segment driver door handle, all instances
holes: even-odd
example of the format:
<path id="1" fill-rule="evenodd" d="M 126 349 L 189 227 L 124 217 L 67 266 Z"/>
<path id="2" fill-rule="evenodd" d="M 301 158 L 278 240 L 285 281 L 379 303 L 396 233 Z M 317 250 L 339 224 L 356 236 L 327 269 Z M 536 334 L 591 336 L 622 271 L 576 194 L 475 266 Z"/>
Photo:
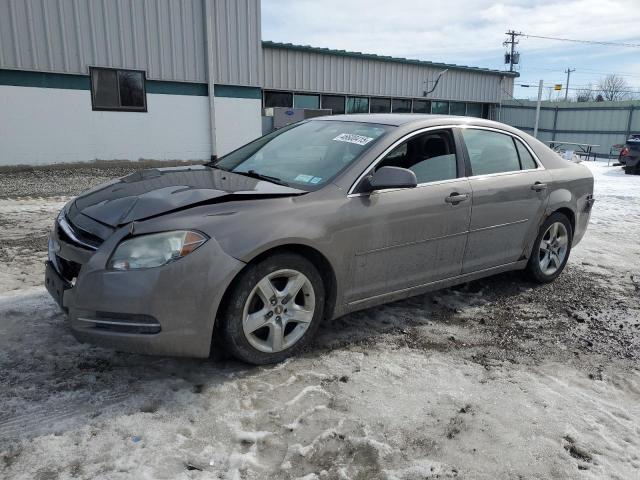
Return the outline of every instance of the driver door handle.
<path id="1" fill-rule="evenodd" d="M 452 193 L 452 194 L 445 198 L 445 202 L 448 203 L 455 205 L 461 202 L 468 200 L 469 196 L 468 194 L 459 194 L 456 192 Z"/>
<path id="2" fill-rule="evenodd" d="M 531 187 L 531 189 L 537 192 L 539 192 L 546 189 L 547 187 L 547 185 L 543 183 L 539 182 L 535 182 Z"/>

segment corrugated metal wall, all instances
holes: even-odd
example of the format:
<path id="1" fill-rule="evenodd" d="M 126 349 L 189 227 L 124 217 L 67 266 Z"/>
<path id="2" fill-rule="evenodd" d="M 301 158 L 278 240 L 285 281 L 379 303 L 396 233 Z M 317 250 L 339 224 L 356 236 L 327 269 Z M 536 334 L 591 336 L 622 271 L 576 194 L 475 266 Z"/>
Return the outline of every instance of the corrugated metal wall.
<path id="1" fill-rule="evenodd" d="M 415 64 L 333 52 L 314 52 L 310 49 L 262 47 L 261 30 L 260 0 L 0 0 L 0 68 L 18 69 L 60 73 L 87 74 L 89 66 L 104 66 L 147 70 L 148 79 L 207 83 L 207 42 L 205 12 L 212 11 L 213 45 L 212 57 L 216 83 L 232 85 L 261 86 L 274 89 L 371 95 L 421 97 L 431 86 L 444 66 Z M 480 70 L 451 68 L 428 98 L 437 99 L 496 103 L 513 92 L 513 78 Z"/>
<path id="2" fill-rule="evenodd" d="M 216 58 L 216 83 L 233 85 L 262 86 L 263 61 L 261 31 L 261 17 L 260 0 L 210 0 L 214 3 L 215 23 L 215 33 L 214 40 L 217 47 L 214 51 Z"/>
<path id="3" fill-rule="evenodd" d="M 612 145 L 624 143 L 630 133 L 640 133 L 640 102 L 593 102 L 585 103 L 543 102 L 540 113 L 538 138 L 543 141 L 563 141 L 601 145 L 593 150 L 603 155 L 608 154 Z M 521 129 L 532 134 L 535 124 L 535 102 L 529 101 L 503 101 L 498 120 Z"/>
<path id="4" fill-rule="evenodd" d="M 361 58 L 355 56 L 290 49 L 264 45 L 264 88 L 271 89 L 390 96 L 422 97 L 424 91 L 430 89 L 443 68 L 380 60 Z M 493 74 L 454 69 L 450 69 L 442 78 L 434 92 L 428 97 L 434 99 L 469 101 L 496 103 L 513 92 L 513 78 Z"/>
<path id="5" fill-rule="evenodd" d="M 159 80 L 206 82 L 206 44 L 204 26 L 204 0 L 0 0 L 0 68 L 5 68 L 79 74 L 88 74 L 88 66 L 105 66 L 147 70 L 147 78 Z M 260 86 L 262 66 L 260 15 L 260 0 L 215 0 L 213 11 L 216 28 L 214 56 L 217 83 Z"/>

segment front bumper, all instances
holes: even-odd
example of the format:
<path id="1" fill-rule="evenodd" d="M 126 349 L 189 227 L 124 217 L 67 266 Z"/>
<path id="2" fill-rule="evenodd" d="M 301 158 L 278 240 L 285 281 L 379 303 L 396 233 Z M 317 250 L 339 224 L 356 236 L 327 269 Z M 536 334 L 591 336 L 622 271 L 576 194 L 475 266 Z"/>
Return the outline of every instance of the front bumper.
<path id="1" fill-rule="evenodd" d="M 47 264 L 45 281 L 48 291 L 67 313 L 73 335 L 80 341 L 128 352 L 172 356 L 205 357 L 209 355 L 216 313 L 227 287 L 244 264 L 224 252 L 213 238 L 188 256 L 162 267 L 128 271 L 105 270 L 106 262 L 114 247 L 127 232 L 117 232 L 95 252 L 89 252 L 86 263 L 81 264 L 76 279 L 64 278 L 58 266 L 70 256 L 66 252 L 77 247 L 60 238 L 55 228 L 50 236 L 57 248 L 50 250 L 50 260 Z"/>

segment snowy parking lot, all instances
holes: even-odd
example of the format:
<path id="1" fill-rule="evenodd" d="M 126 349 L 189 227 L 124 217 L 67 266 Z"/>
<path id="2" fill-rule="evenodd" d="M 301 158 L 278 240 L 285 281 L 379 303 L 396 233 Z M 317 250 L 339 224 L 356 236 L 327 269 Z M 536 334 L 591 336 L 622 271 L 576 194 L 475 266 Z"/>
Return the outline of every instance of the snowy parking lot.
<path id="1" fill-rule="evenodd" d="M 219 354 L 208 360 L 149 357 L 120 353 L 77 343 L 68 331 L 64 317 L 42 286 L 47 233 L 59 208 L 74 195 L 96 183 L 127 173 L 127 168 L 83 168 L 0 172 L 0 478 L 23 479 L 93 478 L 108 479 L 416 479 L 439 478 L 490 479 L 639 479 L 640 469 L 640 176 L 624 175 L 621 169 L 598 162 L 587 162 L 594 175 L 596 200 L 588 233 L 572 253 L 566 271 L 550 286 L 531 284 L 518 273 L 505 274 L 353 314 L 322 325 L 316 343 L 301 356 L 275 366 L 257 368 L 234 362 Z"/>

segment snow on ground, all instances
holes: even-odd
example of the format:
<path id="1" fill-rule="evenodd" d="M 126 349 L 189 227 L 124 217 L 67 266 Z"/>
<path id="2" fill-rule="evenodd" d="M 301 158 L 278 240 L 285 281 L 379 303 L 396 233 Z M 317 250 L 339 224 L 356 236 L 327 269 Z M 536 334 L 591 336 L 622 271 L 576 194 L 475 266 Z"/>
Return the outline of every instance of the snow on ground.
<path id="1" fill-rule="evenodd" d="M 577 248 L 573 258 L 588 263 L 587 267 L 604 272 L 610 269 L 640 273 L 640 245 L 638 234 L 640 227 L 640 175 L 626 175 L 621 167 L 608 167 L 606 162 L 584 162 L 591 170 L 596 178 L 594 189 L 595 202 L 587 235 Z"/>
<path id="2" fill-rule="evenodd" d="M 15 291 L 34 284 L 39 285 L 41 277 L 44 273 L 43 266 L 47 256 L 47 242 L 48 232 L 58 212 L 69 198 L 60 197 L 59 198 L 9 199 L 0 199 L 0 261 L 4 268 L 0 269 L 0 294 L 6 290 Z M 14 261 L 14 259 L 19 257 L 20 261 Z"/>
<path id="3" fill-rule="evenodd" d="M 66 328 L 64 318 L 42 287 L 42 260 L 46 254 L 46 232 L 65 197 L 76 191 L 55 189 L 45 198 L 0 199 L 0 478 L 33 479 L 81 478 L 252 479 L 397 479 L 460 478 L 473 479 L 552 478 L 563 479 L 640 479 L 640 347 L 639 176 L 625 176 L 618 168 L 588 162 L 596 178 L 594 218 L 583 242 L 574 250 L 567 271 L 551 286 L 532 285 L 515 272 L 349 315 L 323 325 L 316 342 L 304 355 L 275 366 L 255 368 L 218 356 L 211 360 L 160 358 L 125 354 L 77 343 Z"/>

